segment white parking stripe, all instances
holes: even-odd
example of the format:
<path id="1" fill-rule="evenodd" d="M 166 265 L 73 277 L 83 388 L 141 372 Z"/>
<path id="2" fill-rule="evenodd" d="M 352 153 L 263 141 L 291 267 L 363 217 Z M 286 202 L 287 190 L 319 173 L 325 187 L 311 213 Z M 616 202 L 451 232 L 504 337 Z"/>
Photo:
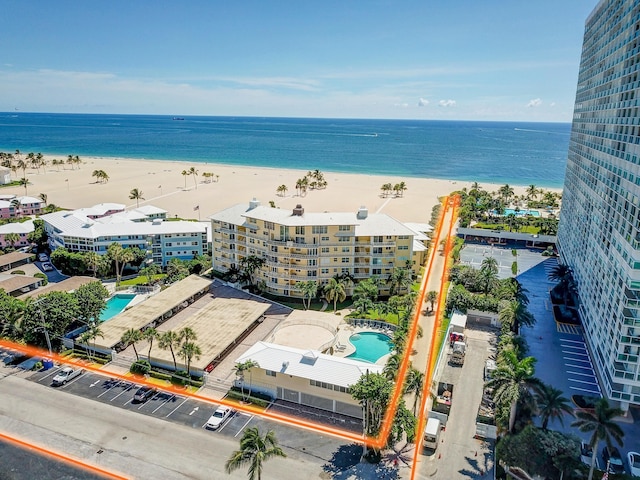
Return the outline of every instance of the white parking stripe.
<path id="1" fill-rule="evenodd" d="M 115 383 L 110 387 L 102 393 L 98 395 L 98 398 L 102 397 L 104 395 L 109 392 L 109 391 L 122 383 L 122 382 L 119 381 Z"/>
<path id="2" fill-rule="evenodd" d="M 110 400 L 111 402 L 117 399 L 118 397 L 132 389 L 132 388 L 134 384 L 130 383 L 126 389 L 125 389 Z"/>
<path id="3" fill-rule="evenodd" d="M 569 378 L 568 381 L 571 382 L 586 384 L 595 385 L 599 385 L 595 382 L 592 382 L 580 380 L 574 379 Z"/>
<path id="4" fill-rule="evenodd" d="M 181 403 L 173 410 L 168 414 L 167 414 L 165 418 L 167 418 L 180 408 L 188 399 L 188 397 L 185 397 L 182 403 Z"/>
<path id="5" fill-rule="evenodd" d="M 568 374 L 570 374 L 584 376 L 594 378 L 594 375 L 592 374 L 587 373 L 583 373 L 571 371 L 567 371 Z"/>
<path id="6" fill-rule="evenodd" d="M 158 396 L 161 394 L 159 392 L 155 394 L 147 401 L 146 402 L 142 402 L 138 409 L 139 410 L 149 402 L 153 400 Z"/>
<path id="7" fill-rule="evenodd" d="M 561 350 L 563 354 L 570 355 L 574 355 L 580 357 L 585 357 L 589 358 L 588 354 L 585 352 L 586 353 L 582 353 L 578 351 L 569 351 L 562 349 L 564 350 Z"/>
<path id="8" fill-rule="evenodd" d="M 563 338 L 561 341 L 561 343 L 564 342 L 576 343 L 582 345 L 584 345 L 584 342 L 582 341 L 576 340 L 572 340 L 567 338 Z"/>
<path id="9" fill-rule="evenodd" d="M 575 387 L 570 386 L 569 388 L 573 390 L 576 390 L 591 393 L 599 395 L 601 395 L 600 391 L 594 391 L 581 388 Z"/>
<path id="10" fill-rule="evenodd" d="M 569 364 L 565 364 L 565 366 L 573 368 L 579 368 L 584 370 L 588 370 L 594 373 L 592 366 L 588 365 L 583 365 Z"/>
<path id="11" fill-rule="evenodd" d="M 247 421 L 236 434 L 235 436 L 234 434 L 234 438 L 238 436 L 245 428 L 254 417 L 253 415 L 250 415 L 250 417 Z"/>
<path id="12" fill-rule="evenodd" d="M 578 345 L 567 345 L 561 344 L 561 348 L 564 349 L 572 349 L 581 351 L 585 352 L 587 351 L 585 347 L 584 349 L 584 346 Z"/>
<path id="13" fill-rule="evenodd" d="M 168 402 L 174 398 L 176 396 L 173 394 L 171 394 L 168 398 L 152 411 L 153 414 Z"/>

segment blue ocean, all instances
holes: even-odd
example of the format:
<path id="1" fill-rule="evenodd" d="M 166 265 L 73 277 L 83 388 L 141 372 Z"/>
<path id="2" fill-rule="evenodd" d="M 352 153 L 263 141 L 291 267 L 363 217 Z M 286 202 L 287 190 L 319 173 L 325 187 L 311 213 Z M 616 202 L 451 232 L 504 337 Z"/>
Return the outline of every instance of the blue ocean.
<path id="1" fill-rule="evenodd" d="M 392 120 L 230 117 L 86 114 L 53 114 L 10 112 L 0 114 L 0 151 L 40 152 L 44 154 L 115 157 L 220 163 L 240 165 L 383 175 L 433 178 L 561 188 L 563 183 L 571 125 L 560 123 Z"/>

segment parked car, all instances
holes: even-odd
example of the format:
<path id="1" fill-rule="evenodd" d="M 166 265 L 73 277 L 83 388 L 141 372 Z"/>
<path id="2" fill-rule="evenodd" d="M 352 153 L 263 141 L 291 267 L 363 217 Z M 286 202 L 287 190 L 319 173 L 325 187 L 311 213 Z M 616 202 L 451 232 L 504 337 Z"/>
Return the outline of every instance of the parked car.
<path id="1" fill-rule="evenodd" d="M 56 386 L 63 385 L 82 374 L 85 371 L 82 369 L 76 369 L 69 367 L 64 367 L 53 377 L 52 381 L 52 385 Z"/>
<path id="2" fill-rule="evenodd" d="M 625 473 L 624 464 L 621 455 L 619 451 L 616 447 L 609 448 L 605 445 L 602 455 L 606 465 L 608 464 L 610 474 L 611 473 Z"/>
<path id="3" fill-rule="evenodd" d="M 42 262 L 46 262 L 50 259 L 49 258 L 46 253 L 42 253 L 38 254 L 38 261 Z"/>
<path id="4" fill-rule="evenodd" d="M 212 415 L 209 419 L 206 424 L 206 428 L 212 429 L 214 430 L 220 427 L 225 420 L 231 416 L 235 411 L 229 407 L 219 406 Z"/>
<path id="5" fill-rule="evenodd" d="M 591 465 L 593 450 L 591 446 L 587 443 L 583 441 L 581 444 L 581 454 L 580 458 L 581 462 L 589 466 Z M 597 470 L 601 470 L 599 460 L 597 455 L 595 461 L 595 467 Z"/>
<path id="6" fill-rule="evenodd" d="M 53 267 L 51 263 L 42 263 L 42 270 L 46 272 L 48 271 L 52 271 L 53 269 Z"/>
<path id="7" fill-rule="evenodd" d="M 147 386 L 142 386 L 135 392 L 133 400 L 141 403 L 146 401 L 152 397 L 157 391 L 157 389 Z"/>
<path id="8" fill-rule="evenodd" d="M 634 452 L 629 452 L 627 455 L 629 466 L 630 472 L 632 476 L 636 476 L 640 477 L 640 453 Z"/>

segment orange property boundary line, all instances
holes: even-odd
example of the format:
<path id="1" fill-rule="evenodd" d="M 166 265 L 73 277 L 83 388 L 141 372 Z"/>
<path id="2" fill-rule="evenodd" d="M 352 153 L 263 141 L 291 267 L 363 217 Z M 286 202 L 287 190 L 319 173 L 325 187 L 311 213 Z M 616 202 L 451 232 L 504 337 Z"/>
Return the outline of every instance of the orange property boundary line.
<path id="1" fill-rule="evenodd" d="M 143 378 L 126 376 L 112 372 L 106 372 L 92 365 L 87 365 L 77 360 L 64 357 L 54 353 L 50 355 L 46 350 L 15 343 L 7 340 L 0 339 L 0 347 L 13 349 L 30 356 L 50 358 L 59 363 L 87 370 L 105 377 L 150 386 L 171 393 L 192 398 L 213 405 L 225 405 L 240 411 L 254 415 L 283 424 L 325 434 L 342 439 L 365 444 L 375 448 L 381 448 L 385 446 L 402 392 L 406 374 L 408 369 L 410 356 L 417 333 L 422 304 L 426 293 L 426 286 L 430 277 L 445 217 L 452 202 L 450 197 L 446 197 L 443 202 L 444 208 L 441 214 L 435 234 L 432 240 L 433 244 L 427 270 L 422 280 L 420 294 L 416 302 L 415 314 L 409 334 L 407 347 L 398 374 L 392 397 L 384 417 L 380 432 L 377 437 L 363 437 L 363 435 L 290 416 L 271 412 L 247 405 L 243 405 L 223 400 L 215 400 L 171 386 L 164 387 L 148 382 Z M 50 451 L 34 445 L 33 448 L 75 465 L 85 466 L 83 462 L 56 452 Z M 115 478 L 127 478 L 105 471 L 104 475 L 109 475 Z M 86 468 L 102 471 L 97 468 L 86 463 Z M 5 437 L 18 443 L 22 441 Z M 22 442 L 27 447 L 32 446 L 26 442 Z M 438 323 L 434 321 L 434 331 Z M 431 358 L 433 347 L 433 341 L 430 353 Z M 440 291 L 439 306 L 442 294 Z"/>
<path id="2" fill-rule="evenodd" d="M 0 439 L 21 448 L 32 450 L 44 455 L 69 464 L 69 465 L 83 469 L 95 474 L 101 475 L 107 478 L 122 480 L 127 480 L 129 477 L 124 476 L 87 463 L 67 455 L 54 451 L 24 440 L 1 433 L 0 434 Z"/>
<path id="3" fill-rule="evenodd" d="M 436 361 L 436 344 L 437 332 L 442 323 L 446 293 L 445 289 L 447 276 L 449 271 L 448 264 L 453 244 L 451 236 L 457 217 L 457 211 L 460 201 L 459 195 L 449 199 L 452 205 L 451 213 L 451 217 L 444 250 L 444 266 L 442 274 L 440 287 L 437 303 L 438 306 L 432 330 L 432 339 L 426 366 L 427 374 L 426 374 L 421 397 L 419 422 L 416 431 L 416 437 L 415 447 L 411 471 L 411 480 L 415 480 L 417 473 L 417 468 L 422 450 L 423 441 L 423 437 L 422 433 L 425 427 L 426 419 L 424 415 L 430 395 Z"/>

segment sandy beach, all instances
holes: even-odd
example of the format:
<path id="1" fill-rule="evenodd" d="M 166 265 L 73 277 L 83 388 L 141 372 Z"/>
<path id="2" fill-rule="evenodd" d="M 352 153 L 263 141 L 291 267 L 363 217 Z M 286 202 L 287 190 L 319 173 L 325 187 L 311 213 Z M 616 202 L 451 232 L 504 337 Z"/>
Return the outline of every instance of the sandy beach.
<path id="1" fill-rule="evenodd" d="M 51 166 L 51 159 L 64 157 L 44 156 L 50 161 L 45 170 L 26 169 L 26 177 L 29 181 L 27 194 L 36 197 L 42 193 L 47 194 L 48 202 L 64 208 L 73 209 L 105 202 L 122 203 L 133 209 L 137 201 L 129 199 L 130 190 L 136 188 L 142 191 L 144 199 L 139 201 L 140 206 L 150 204 L 167 210 L 170 216 L 205 220 L 208 216 L 233 204 L 247 202 L 255 197 L 265 205 L 273 201 L 276 207 L 290 209 L 299 203 L 309 212 L 327 211 L 354 212 L 361 206 L 366 206 L 370 212 L 385 213 L 403 222 L 428 222 L 432 208 L 442 196 L 471 185 L 467 182 L 424 178 L 345 174 L 322 171 L 328 186 L 320 190 L 308 190 L 302 197 L 296 192 L 295 183 L 308 171 L 207 163 L 92 157 L 80 157 L 83 162 L 80 166 Z M 396 184 L 404 181 L 407 187 L 402 197 L 382 196 L 381 186 L 386 183 Z M 103 170 L 110 176 L 107 183 L 97 183 L 92 174 L 94 170 Z M 15 186 L 0 189 L 0 193 L 24 195 L 24 188 Z M 502 185 L 482 183 L 483 188 L 489 191 L 496 191 Z M 199 172 L 197 177 L 181 174 L 192 167 Z M 276 192 L 277 187 L 284 184 L 289 189 L 283 196 Z M 523 194 L 527 187 L 512 185 L 517 195 Z M 202 175 L 207 171 L 214 175 L 208 184 Z M 22 177 L 22 171 L 18 170 L 11 178 Z"/>

